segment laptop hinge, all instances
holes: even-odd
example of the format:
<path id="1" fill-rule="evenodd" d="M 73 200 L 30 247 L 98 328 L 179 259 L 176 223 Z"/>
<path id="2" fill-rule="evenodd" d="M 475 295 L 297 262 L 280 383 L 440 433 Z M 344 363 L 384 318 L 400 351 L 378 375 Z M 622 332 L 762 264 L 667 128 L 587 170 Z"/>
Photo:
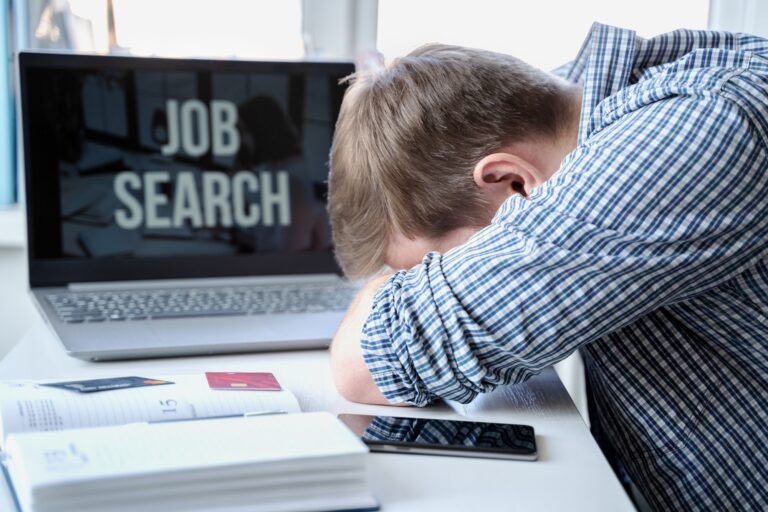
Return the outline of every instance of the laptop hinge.
<path id="1" fill-rule="evenodd" d="M 315 274 L 272 276 L 258 276 L 215 278 L 176 279 L 160 280 L 118 281 L 82 283 L 70 283 L 67 288 L 74 292 L 91 291 L 127 290 L 193 287 L 250 286 L 288 285 L 325 284 L 342 283 L 344 279 L 337 275 L 330 274 Z"/>

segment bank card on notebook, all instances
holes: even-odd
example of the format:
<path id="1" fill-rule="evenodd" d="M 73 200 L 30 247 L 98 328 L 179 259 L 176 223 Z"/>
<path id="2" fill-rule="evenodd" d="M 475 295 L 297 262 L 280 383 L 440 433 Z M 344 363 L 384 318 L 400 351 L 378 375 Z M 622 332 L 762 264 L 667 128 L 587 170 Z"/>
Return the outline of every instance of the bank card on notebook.
<path id="1" fill-rule="evenodd" d="M 206 372 L 206 376 L 210 389 L 217 389 L 252 390 L 271 391 L 280 391 L 282 388 L 272 373 L 264 372 Z"/>

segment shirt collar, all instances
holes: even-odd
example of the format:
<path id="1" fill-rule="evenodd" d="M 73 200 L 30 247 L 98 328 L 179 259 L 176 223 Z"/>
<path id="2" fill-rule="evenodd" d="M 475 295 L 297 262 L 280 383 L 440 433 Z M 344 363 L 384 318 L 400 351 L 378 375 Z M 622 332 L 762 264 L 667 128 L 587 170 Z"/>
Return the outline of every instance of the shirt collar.
<path id="1" fill-rule="evenodd" d="M 635 31 L 594 23 L 576 58 L 565 75 L 566 80 L 582 84 L 583 88 L 582 108 L 580 118 L 578 139 L 580 144 L 585 142 L 594 128 L 592 117 L 594 110 L 600 102 L 628 85 L 636 58 L 638 40 Z"/>
<path id="2" fill-rule="evenodd" d="M 646 69 L 674 61 L 699 48 L 719 48 L 735 50 L 746 49 L 765 53 L 766 43 L 764 39 L 732 33 L 695 30 L 678 30 L 647 39 L 639 38 L 634 31 L 598 23 L 594 23 L 575 60 L 557 71 L 567 80 L 581 84 L 583 88 L 583 96 L 579 130 L 579 144 L 584 143 L 597 126 L 599 119 L 594 119 L 594 111 L 603 100 L 638 80 Z"/>

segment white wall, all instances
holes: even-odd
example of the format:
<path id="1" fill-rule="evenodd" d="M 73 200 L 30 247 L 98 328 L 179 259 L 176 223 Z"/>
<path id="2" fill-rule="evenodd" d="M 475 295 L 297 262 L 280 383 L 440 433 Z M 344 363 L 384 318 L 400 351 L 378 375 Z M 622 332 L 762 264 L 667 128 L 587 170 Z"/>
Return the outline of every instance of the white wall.
<path id="1" fill-rule="evenodd" d="M 31 326 L 38 314 L 27 292 L 27 267 L 21 211 L 17 207 L 10 210 L 0 210 L 0 359 L 12 348 L 15 343 Z"/>
<path id="2" fill-rule="evenodd" d="M 4 356 L 21 336 L 31 327 L 33 320 L 37 317 L 37 313 L 27 293 L 27 276 L 26 251 L 22 248 L 14 248 L 0 247 L 0 303 L 0 345 L 0 359 Z"/>

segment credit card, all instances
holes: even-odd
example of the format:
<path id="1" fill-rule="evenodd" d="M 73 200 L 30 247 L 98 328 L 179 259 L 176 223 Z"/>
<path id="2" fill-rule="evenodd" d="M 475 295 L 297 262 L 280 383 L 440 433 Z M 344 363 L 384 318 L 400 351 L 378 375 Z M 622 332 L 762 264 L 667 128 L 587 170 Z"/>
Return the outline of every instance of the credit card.
<path id="1" fill-rule="evenodd" d="M 170 381 L 134 376 L 128 376 L 126 377 L 105 378 L 99 379 L 50 383 L 42 384 L 45 386 L 61 388 L 82 393 L 87 393 L 129 388 L 161 385 L 174 384 Z"/>
<path id="2" fill-rule="evenodd" d="M 250 390 L 275 391 L 280 391 L 282 388 L 272 373 L 264 372 L 206 372 L 206 376 L 210 389 Z"/>

